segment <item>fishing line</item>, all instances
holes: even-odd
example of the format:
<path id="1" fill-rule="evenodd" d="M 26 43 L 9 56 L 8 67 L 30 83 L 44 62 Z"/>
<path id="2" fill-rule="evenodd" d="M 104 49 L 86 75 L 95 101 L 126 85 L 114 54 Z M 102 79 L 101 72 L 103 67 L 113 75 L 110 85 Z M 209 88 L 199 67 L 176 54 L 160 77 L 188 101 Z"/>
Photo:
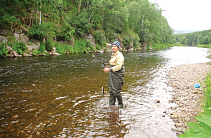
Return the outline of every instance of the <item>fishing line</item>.
<path id="1" fill-rule="evenodd" d="M 74 24 L 69 18 L 66 14 L 57 3 L 53 0 L 51 0 L 53 1 L 49 0 L 51 3 L 55 8 L 56 9 L 58 9 L 54 6 L 56 5 L 58 7 L 62 17 L 66 20 L 67 17 L 68 20 L 75 29 L 81 36 L 83 39 L 84 37 L 84 39 L 88 45 L 92 50 L 98 58 L 102 63 L 102 66 L 105 67 L 106 66 L 104 62 L 103 61 L 95 51 L 88 41 L 86 39 L 77 28 Z M 63 13 L 66 17 L 66 18 L 61 14 Z"/>

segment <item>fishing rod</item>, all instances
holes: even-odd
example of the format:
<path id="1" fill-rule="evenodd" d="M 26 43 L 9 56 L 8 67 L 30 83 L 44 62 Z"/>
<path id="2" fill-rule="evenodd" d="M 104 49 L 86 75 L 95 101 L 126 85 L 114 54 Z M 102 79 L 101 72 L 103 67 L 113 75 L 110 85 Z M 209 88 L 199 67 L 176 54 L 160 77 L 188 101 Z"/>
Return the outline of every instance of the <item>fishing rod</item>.
<path id="1" fill-rule="evenodd" d="M 86 39 L 77 28 L 75 25 L 69 18 L 59 5 L 53 0 L 52 1 L 50 0 L 51 4 L 55 7 L 55 5 L 51 2 L 53 1 L 59 9 L 61 11 L 60 14 L 62 12 L 67 18 L 68 19 L 71 24 L 75 29 L 82 37 L 83 39 L 84 37 L 84 39 L 87 43 L 88 45 L 92 50 L 98 58 L 102 63 L 102 67 L 105 67 L 106 66 L 104 62 L 103 61 L 95 51 L 88 41 Z M 65 18 L 62 16 L 65 20 L 66 18 Z"/>

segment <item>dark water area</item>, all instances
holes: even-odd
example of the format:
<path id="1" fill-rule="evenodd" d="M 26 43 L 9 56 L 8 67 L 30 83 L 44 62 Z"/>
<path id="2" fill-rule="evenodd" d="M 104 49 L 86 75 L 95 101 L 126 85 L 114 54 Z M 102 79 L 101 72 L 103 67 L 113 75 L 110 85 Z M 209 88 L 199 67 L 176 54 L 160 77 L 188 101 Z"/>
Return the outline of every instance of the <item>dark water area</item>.
<path id="1" fill-rule="evenodd" d="M 125 57 L 125 82 L 122 89 L 124 108 L 120 110 L 117 106 L 109 108 L 108 103 L 109 96 L 108 87 L 108 73 L 104 73 L 99 60 L 95 57 L 93 58 L 91 54 L 80 54 L 44 57 L 37 57 L 0 59 L 0 126 L 0 137 L 131 137 L 163 137 L 177 137 L 173 130 L 174 124 L 169 115 L 172 104 L 168 102 L 171 98 L 171 87 L 168 86 L 165 77 L 168 70 L 177 65 L 206 62 L 211 61 L 205 57 L 208 50 L 204 48 L 188 47 L 174 47 L 169 49 L 159 51 L 143 52 L 127 52 L 123 53 Z M 109 59 L 111 53 L 105 53 L 99 55 L 106 63 Z M 102 97 L 102 86 L 105 90 L 105 95 Z"/>

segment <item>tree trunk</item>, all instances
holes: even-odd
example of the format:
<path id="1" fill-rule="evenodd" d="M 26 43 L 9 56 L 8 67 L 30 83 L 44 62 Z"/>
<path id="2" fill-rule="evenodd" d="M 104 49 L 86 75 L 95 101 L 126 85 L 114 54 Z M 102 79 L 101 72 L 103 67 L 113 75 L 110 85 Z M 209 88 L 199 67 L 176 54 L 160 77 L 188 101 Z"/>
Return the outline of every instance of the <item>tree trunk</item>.
<path id="1" fill-rule="evenodd" d="M 42 13 L 41 10 L 42 4 L 42 0 L 41 0 L 40 7 L 40 21 L 39 25 L 41 25 L 41 17 Z"/>
<path id="2" fill-rule="evenodd" d="M 80 11 L 81 5 L 81 0 L 79 0 L 78 13 L 79 15 Z"/>
<path id="3" fill-rule="evenodd" d="M 104 12 L 103 10 L 102 21 L 102 28 L 103 28 L 104 16 Z"/>
<path id="4" fill-rule="evenodd" d="M 37 20 L 38 16 L 38 9 L 37 11 L 38 7 L 38 0 L 37 1 L 36 14 L 35 12 L 36 16 L 36 23 L 37 25 L 37 21 L 38 19 Z"/>
<path id="5" fill-rule="evenodd" d="M 29 22 L 30 20 L 29 26 L 30 28 L 33 24 L 33 13 L 31 13 L 30 16 Z"/>
<path id="6" fill-rule="evenodd" d="M 74 45 L 74 38 L 71 34 L 71 38 L 72 44 L 71 43 L 73 49 Z"/>
<path id="7" fill-rule="evenodd" d="M 121 26 L 121 20 L 119 16 L 119 26 Z"/>
<path id="8" fill-rule="evenodd" d="M 142 21 L 142 29 L 141 29 L 143 32 L 143 26 L 144 16 L 143 14 Z"/>
<path id="9" fill-rule="evenodd" d="M 91 18 L 94 11 L 94 9 L 91 14 L 89 20 L 89 24 L 91 22 Z"/>

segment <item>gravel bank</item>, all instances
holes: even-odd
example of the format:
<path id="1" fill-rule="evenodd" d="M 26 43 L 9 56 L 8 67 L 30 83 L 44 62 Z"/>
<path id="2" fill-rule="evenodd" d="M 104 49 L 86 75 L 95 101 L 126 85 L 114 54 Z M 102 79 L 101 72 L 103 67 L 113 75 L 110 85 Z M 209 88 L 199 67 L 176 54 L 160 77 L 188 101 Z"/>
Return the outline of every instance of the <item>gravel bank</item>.
<path id="1" fill-rule="evenodd" d="M 201 105 L 203 104 L 202 99 L 203 101 L 203 89 L 201 88 L 194 88 L 194 85 L 197 83 L 203 82 L 206 76 L 211 70 L 211 64 L 210 62 L 208 63 L 201 63 L 193 64 L 181 65 L 174 68 L 167 73 L 168 85 L 172 87 L 173 88 L 172 92 L 174 93 L 172 96 L 172 100 L 168 101 L 171 103 L 176 103 L 174 104 L 176 105 L 171 107 L 172 112 L 170 117 L 174 120 L 176 129 L 177 135 L 183 134 L 183 130 L 187 130 L 188 129 L 187 122 L 191 122 L 195 121 L 194 117 L 199 113 L 202 112 Z"/>

